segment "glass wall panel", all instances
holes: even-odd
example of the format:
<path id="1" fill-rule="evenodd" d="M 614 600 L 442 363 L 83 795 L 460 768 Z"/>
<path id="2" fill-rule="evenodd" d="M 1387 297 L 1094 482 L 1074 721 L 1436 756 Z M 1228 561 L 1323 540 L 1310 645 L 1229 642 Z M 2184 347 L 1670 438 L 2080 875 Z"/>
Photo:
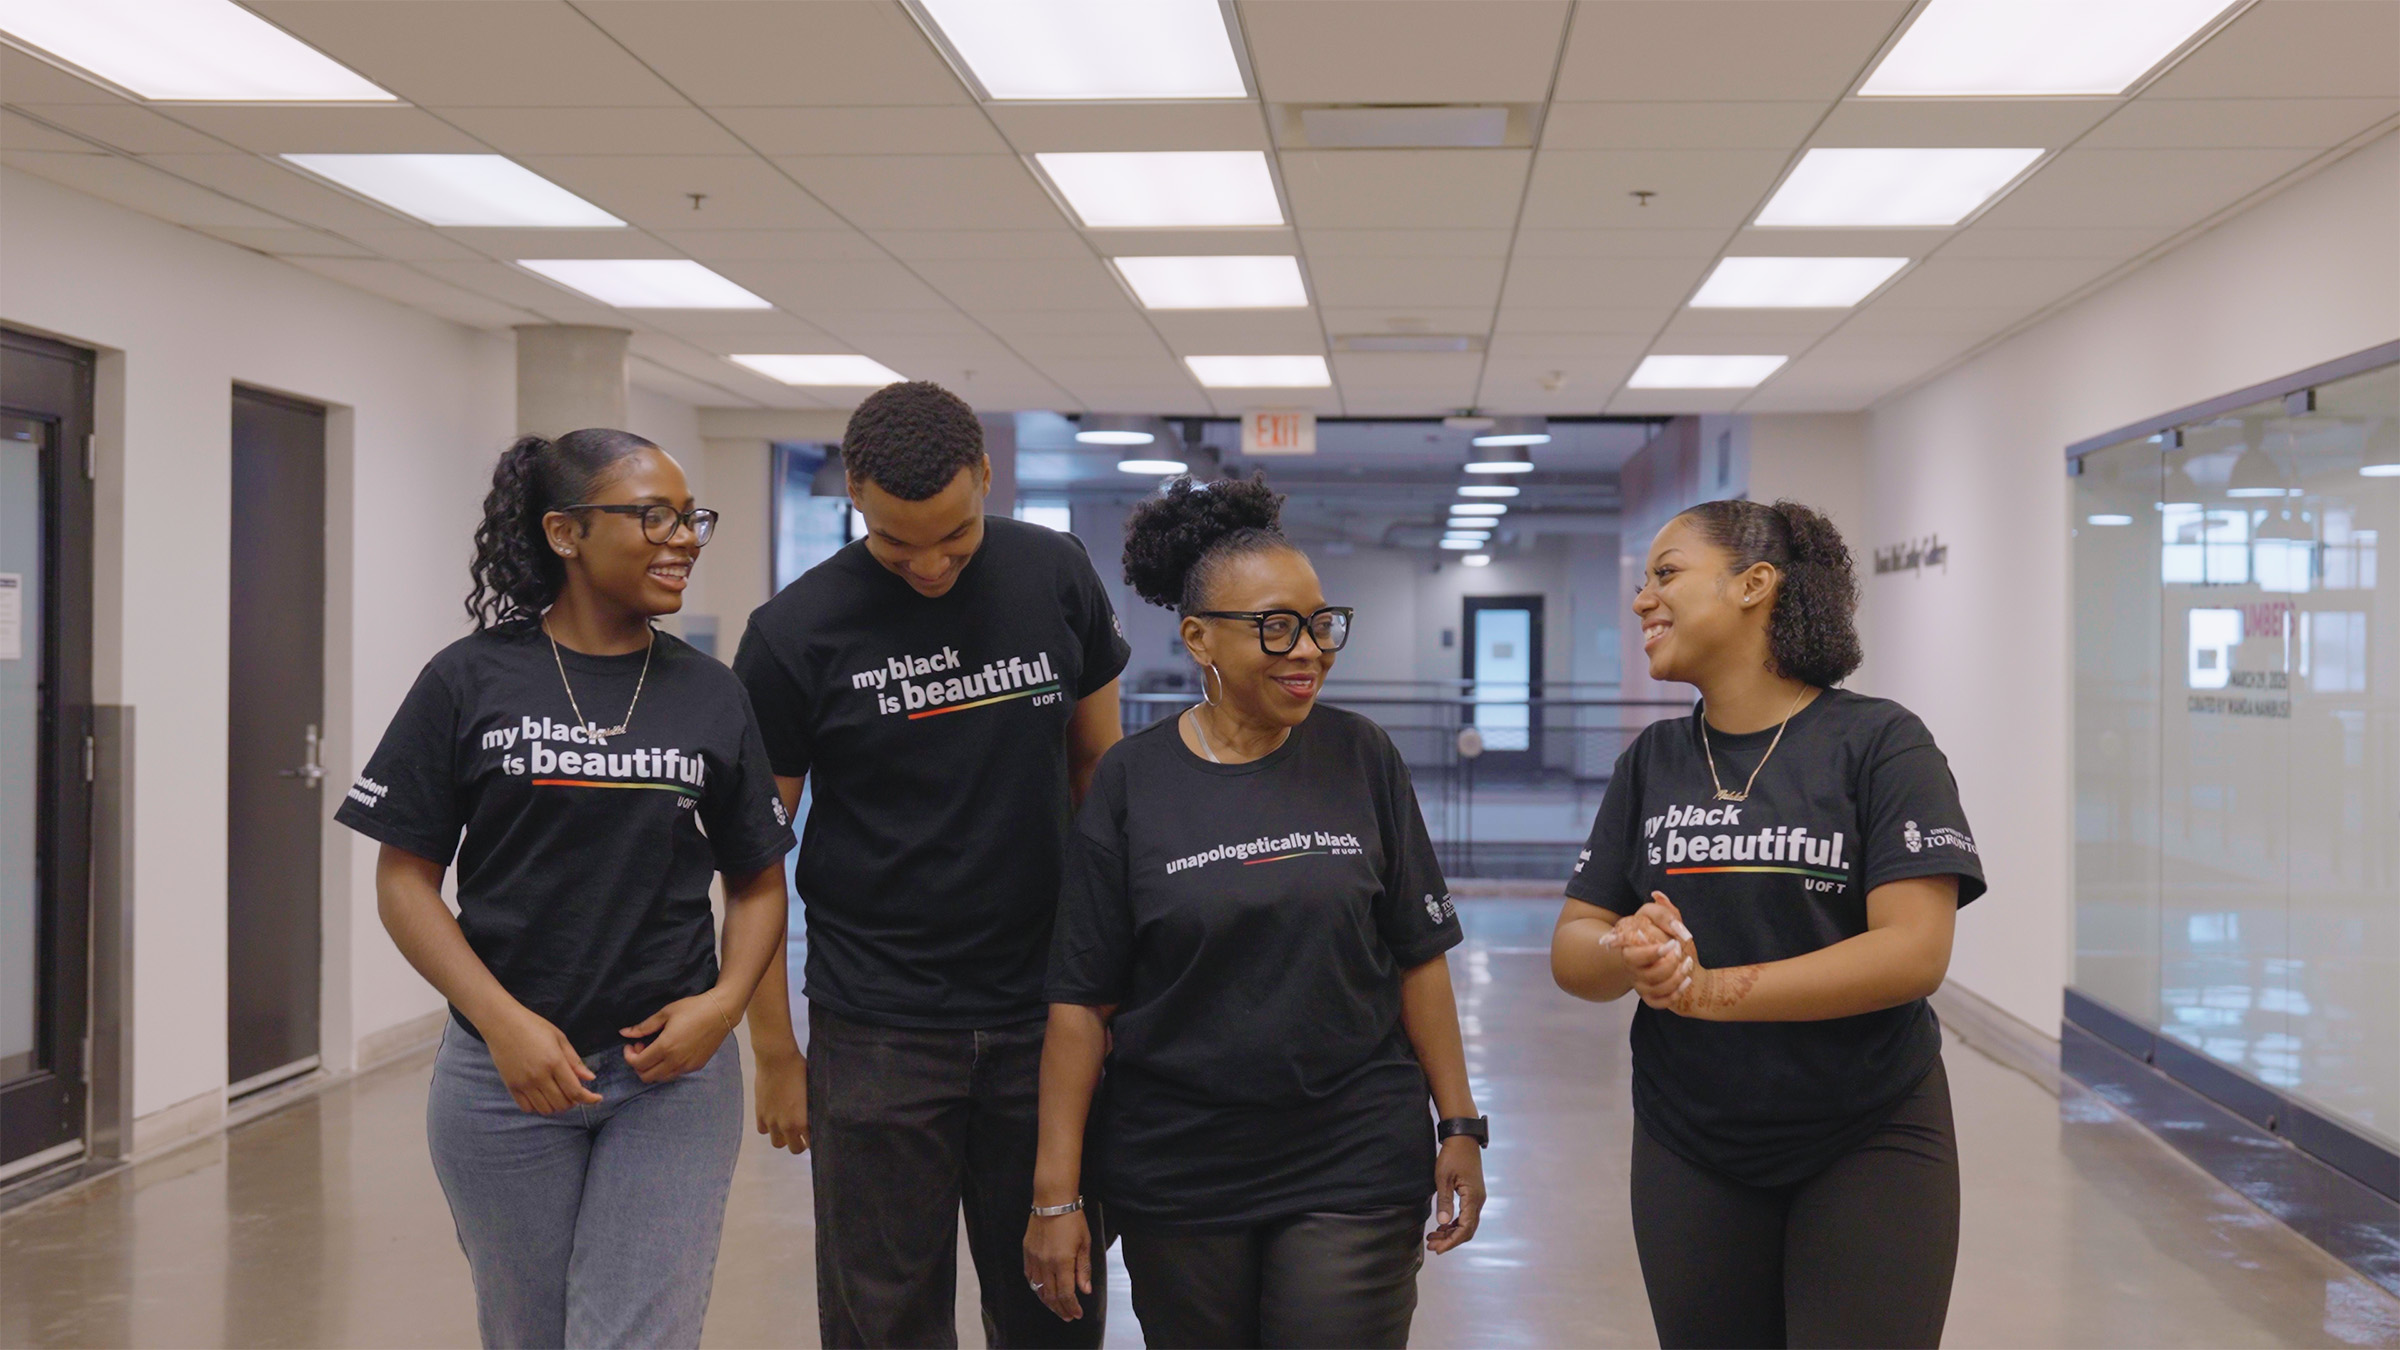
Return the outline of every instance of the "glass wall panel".
<path id="1" fill-rule="evenodd" d="M 2159 866 L 2158 853 L 2161 589 L 2153 563 L 2161 533 L 2163 460 L 2159 439 L 2152 436 L 2086 455 L 2072 489 L 2077 662 L 2075 816 L 2077 885 L 2075 987 L 2134 1020 L 2154 1024 L 2157 1017 Z"/>

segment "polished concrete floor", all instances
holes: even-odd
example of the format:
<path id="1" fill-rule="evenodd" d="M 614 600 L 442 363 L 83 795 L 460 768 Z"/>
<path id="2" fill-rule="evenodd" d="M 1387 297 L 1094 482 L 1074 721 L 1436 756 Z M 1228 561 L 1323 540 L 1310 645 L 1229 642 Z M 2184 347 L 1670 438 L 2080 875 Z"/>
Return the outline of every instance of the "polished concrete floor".
<path id="1" fill-rule="evenodd" d="M 429 1055 L 420 1055 L 173 1154 L 0 1215 L 0 1346 L 449 1346 L 475 1343 L 467 1273 L 424 1152 L 422 1122 Z M 2161 1346 L 2400 1345 L 2400 1304 L 2202 1173 L 2095 1097 L 2070 1086 L 2064 1100 L 1954 1040 L 1947 1053 L 1965 1160 L 1965 1233 L 1947 1342 L 1956 1346 Z M 1552 904 L 1489 899 L 1466 907 L 1470 943 L 1453 956 L 1480 1102 L 1495 1120 L 1487 1171 L 1494 1197 L 1477 1241 L 1427 1265 L 1414 1341 L 1425 1346 L 1638 1346 L 1654 1344 L 1627 1219 L 1626 1008 L 1581 1006 L 1552 989 L 1543 955 Z M 706 1337 L 715 1346 L 815 1344 L 808 1166 L 753 1139 L 736 1178 Z M 1140 1344 L 1119 1270 L 1110 1312 L 1110 1345 Z M 970 1269 L 960 1291 L 962 1345 L 981 1344 Z"/>

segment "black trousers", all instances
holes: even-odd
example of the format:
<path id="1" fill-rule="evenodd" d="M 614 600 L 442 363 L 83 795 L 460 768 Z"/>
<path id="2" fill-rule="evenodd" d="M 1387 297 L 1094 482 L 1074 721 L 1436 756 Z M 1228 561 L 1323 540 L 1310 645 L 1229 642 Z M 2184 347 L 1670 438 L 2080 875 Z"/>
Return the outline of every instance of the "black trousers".
<path id="1" fill-rule="evenodd" d="M 1405 1347 L 1416 1304 L 1428 1207 L 1427 1203 L 1358 1213 L 1313 1213 L 1258 1226 L 1230 1229 L 1127 1223 L 1122 1232 L 1131 1299 L 1148 1347 Z"/>
<path id="2" fill-rule="evenodd" d="M 983 1031 L 892 1028 L 858 1023 L 812 1006 L 809 1013 L 808 1082 L 821 1340 L 826 1347 L 955 1347 L 956 1245 L 961 1207 L 979 1283 L 986 1336 L 993 1347 L 1098 1347 L 1107 1303 L 1102 1240 L 1094 1242 L 1093 1294 L 1083 1299 L 1084 1317 L 1071 1324 L 1056 1317 L 1033 1295 L 1023 1274 L 1022 1243 L 1028 1221 L 1037 1138 L 1039 1066 L 1045 1029 L 1041 1021 Z"/>
<path id="3" fill-rule="evenodd" d="M 1636 1241 L 1659 1341 L 1665 1347 L 1932 1347 L 1941 1341 L 1956 1263 L 1959 1223 L 1958 1165 L 1947 1077 L 1939 1061 L 1877 1132 L 1818 1174 L 1792 1186 L 1753 1187 L 1683 1159 L 1636 1127 L 1630 1188 Z"/>

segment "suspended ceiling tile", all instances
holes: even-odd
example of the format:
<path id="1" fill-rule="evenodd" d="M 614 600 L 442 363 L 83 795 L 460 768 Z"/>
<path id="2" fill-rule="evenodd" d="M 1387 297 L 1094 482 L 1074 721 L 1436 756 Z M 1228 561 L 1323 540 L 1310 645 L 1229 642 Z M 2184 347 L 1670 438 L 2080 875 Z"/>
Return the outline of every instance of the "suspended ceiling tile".
<path id="1" fill-rule="evenodd" d="M 2290 96 L 2400 98 L 2400 7 L 2385 0 L 2271 0 L 2255 5 L 2149 87 L 2145 98 L 2274 97 Z"/>
<path id="2" fill-rule="evenodd" d="M 634 357 L 628 361 L 628 380 L 632 386 L 695 406 L 760 406 L 756 400 L 726 387 L 693 379 L 641 357 Z"/>
<path id="3" fill-rule="evenodd" d="M 1334 353 L 1329 362 L 1347 400 L 1354 402 L 1362 390 L 1418 393 L 1438 406 L 1461 406 L 1473 403 L 1474 382 L 1479 378 L 1485 357 L 1479 352 L 1449 353 Z"/>
<path id="4" fill-rule="evenodd" d="M 841 229 L 801 230 L 754 229 L 750 230 L 658 230 L 657 237 L 698 261 L 775 260 L 826 261 L 846 259 L 885 260 L 887 255 L 871 238 L 856 231 Z"/>
<path id="5" fill-rule="evenodd" d="M 1350 309 L 1429 306 L 1443 308 L 1489 307 L 1498 299 L 1506 260 L 1495 258 L 1417 257 L 1334 257 L 1310 258 L 1309 272 L 1319 304 Z"/>
<path id="6" fill-rule="evenodd" d="M 1956 309 L 1991 308 L 2013 305 L 2037 307 L 2065 295 L 2111 269 L 2112 260 L 2083 258 L 1950 258 L 1938 256 L 1920 264 L 1894 282 L 1873 301 L 1871 307 Z"/>
<path id="7" fill-rule="evenodd" d="M 123 104 L 126 100 L 106 88 L 47 61 L 6 45 L 0 45 L 0 94 L 9 104 L 28 105 L 67 103 L 90 104 Z"/>
<path id="8" fill-rule="evenodd" d="M 1737 233 L 1725 251 L 1733 256 L 1835 256 L 1922 257 L 1949 246 L 1959 232 L 1951 229 L 1783 229 L 1750 227 Z"/>
<path id="9" fill-rule="evenodd" d="M 990 104 L 984 109 L 1015 148 L 1026 153 L 1112 151 L 1271 150 L 1272 144 L 1259 108 L 1253 101 L 1082 104 L 1076 103 Z"/>
<path id="10" fill-rule="evenodd" d="M 496 330 L 538 320 L 535 314 L 426 275 L 405 264 L 387 261 L 308 257 L 284 258 L 288 263 L 370 293 L 477 329 Z"/>
<path id="11" fill-rule="evenodd" d="M 754 0 L 682 0 L 668 5 L 646 0 L 581 0 L 578 8 L 694 101 L 704 106 L 815 106 L 831 104 L 966 104 L 968 92 L 904 9 L 889 0 L 811 0 L 807 3 L 758 3 Z"/>
<path id="12" fill-rule="evenodd" d="M 397 261 L 480 261 L 484 255 L 430 227 L 393 224 L 366 228 L 345 228 L 342 234 L 372 250 L 378 256 Z"/>
<path id="13" fill-rule="evenodd" d="M 490 149 L 474 136 L 421 109 L 402 106 L 314 106 L 302 107 L 177 105 L 171 113 L 179 122 L 240 148 L 263 153 L 477 153 Z"/>
<path id="14" fill-rule="evenodd" d="M 691 107 L 539 107 L 531 108 L 461 108 L 446 110 L 441 115 L 497 150 L 510 155 L 741 155 L 750 149 L 706 113 Z"/>
<path id="15" fill-rule="evenodd" d="M 908 338 L 944 334 L 975 335 L 989 331 L 977 320 L 946 305 L 941 308 L 898 309 L 825 307 L 806 316 L 811 322 L 850 341 L 863 344 L 883 338 Z"/>
<path id="16" fill-rule="evenodd" d="M 1077 311 L 1104 306 L 1123 295 L 1123 288 L 1100 259 L 1088 256 L 1083 258 L 1020 260 L 996 267 L 986 260 L 918 260 L 910 266 L 941 294 L 971 313 L 1044 309 Z"/>
<path id="17" fill-rule="evenodd" d="M 1704 340 L 1720 344 L 1707 350 L 1732 353 L 1755 352 L 1787 353 L 1835 329 L 1853 315 L 1849 309 L 1730 310 L 1688 308 L 1678 311 L 1661 332 L 1659 340 L 1663 345 Z M 1698 348 L 1675 347 L 1677 351 Z"/>
<path id="18" fill-rule="evenodd" d="M 758 295 L 802 317 L 811 319 L 818 310 L 838 311 L 948 310 L 950 302 L 897 262 L 872 260 L 812 261 L 742 260 L 722 262 L 715 270 Z"/>
<path id="19" fill-rule="evenodd" d="M 843 223 L 772 165 L 754 156 L 524 156 L 523 165 L 633 225 L 660 230 L 687 229 L 839 229 Z M 696 206 L 691 193 L 703 194 Z"/>
<path id="20" fill-rule="evenodd" d="M 512 262 L 520 259 L 582 258 L 661 259 L 681 256 L 676 249 L 639 230 L 624 228 L 596 229 L 540 229 L 448 228 L 440 233 L 484 258 Z"/>
<path id="21" fill-rule="evenodd" d="M 1050 335 L 1118 335 L 1131 342 L 1156 344 L 1156 334 L 1143 316 L 1128 303 L 1115 306 L 1085 311 L 1021 311 L 997 312 L 981 317 L 982 323 L 1006 340 L 1014 342 L 1031 337 Z"/>
<path id="22" fill-rule="evenodd" d="M 1083 231 L 1093 250 L 1106 257 L 1214 255 L 1296 255 L 1299 249 L 1297 232 L 1284 226 L 1217 229 L 1120 229 Z"/>
<path id="23" fill-rule="evenodd" d="M 1706 265 L 1702 259 L 1542 259 L 1519 259 L 1510 267 L 1503 302 L 1509 307 L 1560 307 L 1633 308 L 1676 305 L 1685 301 L 1700 281 Z"/>
<path id="24" fill-rule="evenodd" d="M 2173 230 L 2158 226 L 2127 228 L 2008 228 L 1979 224 L 1962 232 L 1943 246 L 1940 257 L 1951 260 L 1973 258 L 2088 258 L 2114 260 L 2132 258 L 2172 235 Z"/>
<path id="25" fill-rule="evenodd" d="M 1967 333 L 1921 334 L 1863 331 L 1847 327 L 1831 334 L 1811 348 L 1802 360 L 1794 363 L 1795 369 L 1816 367 L 1831 362 L 1848 360 L 1940 363 L 1964 352 L 1988 338 L 1988 334 Z"/>
<path id="26" fill-rule="evenodd" d="M 1345 334 L 1475 334 L 1490 331 L 1494 309 L 1490 306 L 1462 307 L 1364 307 L 1356 308 L 1320 306 L 1324 331 Z"/>
<path id="27" fill-rule="evenodd" d="M 1529 368 L 1553 368 L 1563 360 L 1590 361 L 1596 358 L 1634 358 L 1646 351 L 1656 324 L 1635 333 L 1534 333 L 1508 332 L 1494 333 L 1488 346 L 1492 363 L 1507 361 Z"/>
<path id="28" fill-rule="evenodd" d="M 596 94 L 612 106 L 681 106 L 684 98 L 569 4 L 502 0 L 251 0 L 249 7 L 401 98 L 424 107 L 578 107 L 593 104 Z"/>
<path id="29" fill-rule="evenodd" d="M 1734 390 L 1676 390 L 1624 389 L 1615 393 L 1605 409 L 1611 415 L 1671 415 L 1733 412 L 1752 391 Z"/>
<path id="30" fill-rule="evenodd" d="M 1673 316 L 1675 305 L 1668 303 L 1634 308 L 1589 306 L 1558 308 L 1515 305 L 1501 307 L 1492 329 L 1495 334 L 1530 335 L 1636 336 L 1646 339 L 1661 329 Z"/>
<path id="31" fill-rule="evenodd" d="M 1017 259 L 1065 259 L 1091 256 L 1091 246 L 1060 220 L 1049 228 L 1017 230 L 881 230 L 871 237 L 897 257 L 907 261 L 962 259 L 1012 260 Z"/>
<path id="32" fill-rule="evenodd" d="M 1670 149 L 1741 149 L 1790 150 L 1800 145 L 1827 110 L 1822 100 L 1798 101 L 1712 102 L 1553 102 L 1544 115 L 1541 144 L 1545 150 Z"/>
<path id="33" fill-rule="evenodd" d="M 1285 151 L 1281 156 L 1286 188 L 1295 219 L 1302 228 L 1508 228 L 1515 224 L 1531 153 L 1520 149 Z"/>
<path id="34" fill-rule="evenodd" d="M 673 335 L 698 348 L 714 353 L 753 352 L 823 353 L 846 351 L 844 344 L 816 326 L 781 310 L 745 310 L 741 311 L 646 311 L 643 322 L 649 327 Z"/>
<path id="35" fill-rule="evenodd" d="M 1639 361 L 1640 350 L 1572 356 L 1506 356 L 1495 351 L 1487 361 L 1475 405 L 1527 413 L 1599 410 Z"/>
<path id="36" fill-rule="evenodd" d="M 1536 103 L 1548 97 L 1569 7 L 1565 0 L 1353 0 L 1339 5 L 1313 0 L 1239 0 L 1242 31 L 1264 99 L 1284 103 Z"/>
<path id="37" fill-rule="evenodd" d="M 145 157 L 143 162 L 301 223 L 341 230 L 353 227 L 374 228 L 408 223 L 408 218 L 328 186 L 277 163 L 246 154 L 172 154 Z"/>
<path id="38" fill-rule="evenodd" d="M 1842 413 L 1861 411 L 1869 407 L 1888 390 L 1881 380 L 1858 386 L 1836 382 L 1818 383 L 1796 380 L 1789 384 L 1778 381 L 1754 393 L 1739 405 L 1743 414 Z"/>
<path id="39" fill-rule="evenodd" d="M 2400 114 L 2400 98 L 2190 99 L 2146 98 L 2129 103 L 2084 139 L 2081 148 L 2331 147 Z"/>
<path id="40" fill-rule="evenodd" d="M 629 348 L 636 359 L 647 360 L 694 380 L 720 387 L 745 388 L 756 382 L 780 388 L 792 388 L 773 381 L 767 381 L 713 353 L 702 350 L 675 334 L 637 330 L 630 337 Z M 803 391 L 813 399 L 816 391 Z"/>
<path id="41" fill-rule="evenodd" d="M 2120 104 L 2106 99 L 1896 99 L 1848 99 L 1835 106 L 1809 141 L 1810 146 L 1857 147 L 2034 147 L 2053 150 L 2069 144 L 2105 119 Z"/>
<path id="42" fill-rule="evenodd" d="M 211 226 L 193 226 L 200 232 L 253 251 L 280 257 L 374 258 L 378 255 L 372 250 L 355 242 L 321 231 L 295 227 L 271 228 Z"/>
<path id="43" fill-rule="evenodd" d="M 2144 227 L 2182 228 L 2193 225 L 2266 185 L 2306 161 L 2312 152 L 2302 149 L 2173 150 L 2075 149 L 2060 155 L 1982 215 L 1978 223 L 2001 227 Z"/>
<path id="44" fill-rule="evenodd" d="M 1512 233 L 1504 229 L 1402 229 L 1362 228 L 1354 229 L 1305 229 L 1297 234 L 1313 265 L 1328 258 L 1395 258 L 1402 257 L 1503 258 L 1509 255 Z"/>
<path id="45" fill-rule="evenodd" d="M 765 155 L 816 155 L 1008 154 L 1011 148 L 975 106 L 860 106 L 856 107 L 723 108 L 714 111 L 751 148 Z"/>
<path id="46" fill-rule="evenodd" d="M 1195 385 L 1195 392 L 1202 401 L 1194 405 L 1208 407 L 1221 417 L 1238 417 L 1253 409 L 1304 410 L 1314 411 L 1321 417 L 1336 417 L 1348 415 L 1371 415 L 1368 409 L 1350 406 L 1340 389 L 1198 390 Z"/>
<path id="47" fill-rule="evenodd" d="M 1584 0 L 1578 5 L 1554 97 L 1560 100 L 1832 100 L 1847 91 L 1910 12 L 1908 0 Z"/>
<path id="48" fill-rule="evenodd" d="M 13 111 L 0 111 L 0 150 L 84 154 L 101 153 L 101 147 L 67 132 L 43 124 Z"/>
<path id="49" fill-rule="evenodd" d="M 1036 229 L 1061 223 L 1061 210 L 1034 180 L 1024 163 L 1014 156 L 921 155 L 917 156 L 824 156 L 779 158 L 775 161 L 854 225 L 868 230 L 947 228 Z"/>
<path id="50" fill-rule="evenodd" d="M 551 322 L 586 322 L 617 326 L 638 326 L 643 311 L 622 311 L 601 304 L 521 268 L 487 260 L 472 262 L 419 262 L 412 267 L 439 280 L 495 301 L 533 312 Z"/>
<path id="51" fill-rule="evenodd" d="M 1096 360 L 1129 359 L 1136 356 L 1168 360 L 1173 359 L 1165 346 L 1149 332 L 1127 333 L 1102 328 L 1070 333 L 1032 332 L 1002 329 L 996 329 L 1003 332 L 1008 346 L 1026 359 L 1041 364 L 1051 360 Z"/>
<path id="52" fill-rule="evenodd" d="M 235 147 L 144 107 L 124 102 L 80 104 L 28 104 L 11 97 L 10 102 L 54 126 L 123 153 L 137 155 L 176 153 L 230 153 Z"/>
<path id="53" fill-rule="evenodd" d="M 1544 153 L 1536 166 L 1525 209 L 1525 225 L 1546 228 L 1624 228 L 1735 227 L 1744 223 L 1763 200 L 1790 157 L 1780 151 L 1569 151 Z M 1655 193 L 1644 203 L 1636 191 Z"/>
<path id="54" fill-rule="evenodd" d="M 2035 306 L 2029 303 L 1973 308 L 1939 308 L 1925 309 L 1889 308 L 1879 304 L 1867 306 L 1844 325 L 1843 332 L 1853 335 L 1873 334 L 1941 336 L 1956 335 L 1983 337 L 2002 331 L 2032 313 Z"/>
<path id="55" fill-rule="evenodd" d="M 1271 311 L 1169 311 L 1148 316 L 1170 347 L 1180 354 L 1268 355 L 1324 353 L 1325 333 L 1315 312 L 1303 309 Z"/>
<path id="56" fill-rule="evenodd" d="M 1714 258 L 1724 247 L 1731 231 L 1722 227 L 1658 228 L 1627 228 L 1607 229 L 1524 229 L 1518 236 L 1513 256 L 1519 259 L 1612 258 Z"/>

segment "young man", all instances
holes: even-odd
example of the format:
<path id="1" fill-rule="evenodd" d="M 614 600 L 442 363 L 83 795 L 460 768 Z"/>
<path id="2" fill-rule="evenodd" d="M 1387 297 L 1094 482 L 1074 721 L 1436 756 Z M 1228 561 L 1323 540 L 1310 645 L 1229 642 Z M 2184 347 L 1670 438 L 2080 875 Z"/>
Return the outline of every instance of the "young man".
<path id="1" fill-rule="evenodd" d="M 795 1152 L 813 1147 L 820 1336 L 826 1346 L 953 1346 L 957 1218 L 962 1204 L 992 1346 L 1098 1346 L 1102 1319 L 1062 1322 L 1027 1285 L 1020 1260 L 1036 1151 L 1045 972 L 1071 807 L 1120 728 L 1116 678 L 1130 655 L 1105 592 L 1078 540 L 983 511 L 991 474 L 976 416 L 961 399 L 932 383 L 905 382 L 870 395 L 850 421 L 842 450 L 850 494 L 869 531 L 755 611 L 734 665 L 751 695 L 784 801 L 795 810 L 804 777 L 816 780 L 795 874 L 806 915 L 809 1043 L 804 1057 L 794 1034 L 783 962 L 773 965 L 749 1008 L 759 1130 Z"/>

